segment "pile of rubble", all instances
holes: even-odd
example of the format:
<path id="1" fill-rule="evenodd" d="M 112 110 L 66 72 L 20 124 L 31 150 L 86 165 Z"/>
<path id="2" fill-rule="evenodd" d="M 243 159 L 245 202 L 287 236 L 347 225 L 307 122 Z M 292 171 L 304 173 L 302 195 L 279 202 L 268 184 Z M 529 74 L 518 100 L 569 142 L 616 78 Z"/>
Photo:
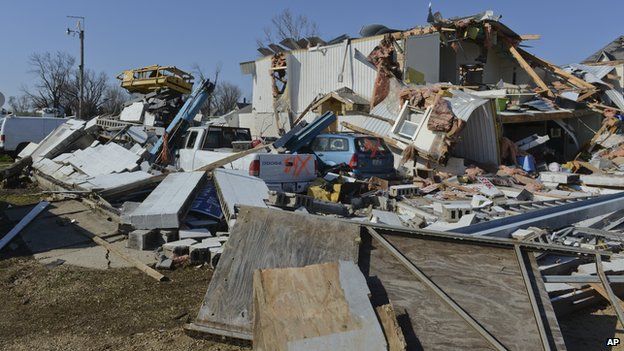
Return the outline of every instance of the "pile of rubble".
<path id="1" fill-rule="evenodd" d="M 19 154 L 20 160 L 3 177 L 27 173 L 55 199 L 70 197 L 84 201 L 116 222 L 128 248 L 156 252 L 154 267 L 161 270 L 190 265 L 208 265 L 215 270 L 196 321 L 186 326 L 189 331 L 253 343 L 258 350 L 314 349 L 401 350 L 419 345 L 423 348 L 566 349 L 556 318 L 605 298 L 615 307 L 620 321 L 624 324 L 624 312 L 611 284 L 624 282 L 621 252 L 624 245 L 624 148 L 622 92 L 607 66 L 575 65 L 559 68 L 517 47 L 524 38 L 510 30 L 489 13 L 451 20 L 430 13 L 430 26 L 401 31 L 386 30 L 366 59 L 376 72 L 372 95 L 365 98 L 346 87 L 315 97 L 286 128 L 277 128 L 275 137 L 262 136 L 243 126 L 223 126 L 211 121 L 194 127 L 198 109 L 214 85 L 202 81 L 184 101 L 177 95 L 151 91 L 130 103 L 119 116 L 100 116 L 88 121 L 69 120 L 37 144 L 31 144 Z M 486 65 L 461 65 L 461 83 L 426 83 L 401 60 L 401 46 L 409 37 L 434 34 L 456 54 L 469 44 L 484 48 L 485 57 L 502 48 L 526 74 L 533 84 L 508 83 L 503 73 L 497 85 L 473 84 Z M 314 139 L 328 131 L 378 140 L 364 146 L 394 159 L 393 177 L 359 176 L 355 163 L 318 166 Z M 530 123 L 550 121 L 566 131 L 579 150 L 570 158 L 551 148 L 556 133 L 534 133 Z M 285 103 L 289 59 L 281 51 L 270 59 L 283 89 L 267 89 L 275 102 Z M 569 122 L 592 112 L 602 124 L 583 146 Z M 0 249 L 47 206 L 45 202 L 0 243 Z M 133 265 L 162 281 L 162 274 L 134 260 Z M 279 175 L 261 170 L 276 165 Z M 271 118 L 284 118 L 277 109 Z"/>

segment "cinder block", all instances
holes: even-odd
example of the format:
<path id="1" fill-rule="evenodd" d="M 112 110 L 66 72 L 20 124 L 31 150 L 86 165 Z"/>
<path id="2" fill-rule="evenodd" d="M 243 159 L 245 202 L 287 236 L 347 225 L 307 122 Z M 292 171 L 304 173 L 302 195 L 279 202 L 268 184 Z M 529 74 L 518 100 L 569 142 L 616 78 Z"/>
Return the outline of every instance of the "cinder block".
<path id="1" fill-rule="evenodd" d="M 209 262 L 211 254 L 209 249 L 212 248 L 213 243 L 201 242 L 202 243 L 197 243 L 190 246 L 189 251 L 189 255 L 191 263 L 196 264 L 200 263 Z"/>
<path id="2" fill-rule="evenodd" d="M 128 238 L 127 247 L 132 249 L 139 250 L 152 250 L 163 244 L 163 241 L 158 232 L 154 230 L 136 230 L 129 233 Z"/>
<path id="3" fill-rule="evenodd" d="M 185 240 L 180 240 L 167 243 L 162 246 L 164 255 L 170 258 L 177 256 L 188 255 L 190 246 L 198 242 L 193 239 L 183 239 Z"/>

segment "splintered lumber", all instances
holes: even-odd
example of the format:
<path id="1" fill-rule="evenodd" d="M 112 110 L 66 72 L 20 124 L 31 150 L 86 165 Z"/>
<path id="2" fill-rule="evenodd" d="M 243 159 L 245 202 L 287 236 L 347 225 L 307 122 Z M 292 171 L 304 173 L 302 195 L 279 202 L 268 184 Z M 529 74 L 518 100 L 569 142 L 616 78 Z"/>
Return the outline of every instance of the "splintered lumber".
<path id="1" fill-rule="evenodd" d="M 382 326 L 388 345 L 388 351 L 405 351 L 407 347 L 403 333 L 397 321 L 395 311 L 390 303 L 385 305 L 377 306 L 375 309 L 378 318 Z"/>
<path id="2" fill-rule="evenodd" d="M 369 300 L 370 291 L 362 274 L 354 263 L 349 261 L 341 261 L 296 268 L 266 269 L 256 270 L 253 277 L 253 349 L 259 351 L 311 351 L 316 350 L 375 351 L 387 349 L 386 341 L 376 315 Z"/>
<path id="3" fill-rule="evenodd" d="M 77 226 L 75 226 L 77 232 L 87 237 L 97 244 L 104 247 L 107 250 L 113 253 L 126 261 L 131 264 L 136 268 L 153 278 L 160 282 L 167 280 L 167 277 L 155 270 L 145 264 L 137 259 L 126 254 L 122 250 L 103 239 Z"/>
<path id="4" fill-rule="evenodd" d="M 229 239 L 225 244 L 221 257 L 210 282 L 202 305 L 195 321 L 186 326 L 187 330 L 242 340 L 252 340 L 252 327 L 253 273 L 256 269 L 296 267 L 342 260 L 355 262 L 358 256 L 359 238 L 360 230 L 358 224 L 329 218 L 264 208 L 240 206 L 235 225 L 231 229 Z"/>
<path id="5" fill-rule="evenodd" d="M 50 204 L 46 201 L 42 201 L 34 207 L 27 215 L 18 222 L 16 226 L 11 229 L 5 236 L 0 239 L 0 251 L 5 246 L 16 236 L 34 219 Z"/>
<path id="6" fill-rule="evenodd" d="M 218 168 L 222 167 L 239 159 L 243 157 L 254 153 L 259 152 L 271 146 L 272 144 L 265 145 L 261 144 L 253 148 L 236 153 L 224 158 L 201 167 L 196 171 L 201 171 L 208 172 Z"/>
<path id="7" fill-rule="evenodd" d="M 537 85 L 540 88 L 545 92 L 546 92 L 549 97 L 555 97 L 553 93 L 535 71 L 526 61 L 518 51 L 514 45 L 508 45 L 508 50 L 517 61 L 519 64 L 527 73 Z"/>
<path id="8" fill-rule="evenodd" d="M 518 49 L 518 52 L 523 56 L 534 62 L 543 66 L 550 70 L 554 73 L 564 78 L 565 78 L 573 84 L 579 87 L 592 90 L 596 88 L 593 85 L 577 77 L 570 73 L 563 70 L 557 66 L 522 49 Z"/>
<path id="9" fill-rule="evenodd" d="M 379 297 L 391 301 L 407 343 L 407 349 L 440 350 L 484 350 L 501 349 L 512 350 L 543 351 L 545 342 L 540 333 L 537 318 L 542 318 L 549 347 L 553 350 L 566 350 L 547 292 L 532 262 L 527 275 L 539 309 L 539 314 L 534 310 L 522 270 L 513 246 L 499 247 L 461 240 L 448 241 L 405 233 L 388 228 L 378 227 L 374 229 L 384 241 L 378 241 L 370 235 L 363 234 L 359 260 L 361 269 L 369 281 L 373 302 Z M 464 318 L 459 312 L 464 311 Z"/>

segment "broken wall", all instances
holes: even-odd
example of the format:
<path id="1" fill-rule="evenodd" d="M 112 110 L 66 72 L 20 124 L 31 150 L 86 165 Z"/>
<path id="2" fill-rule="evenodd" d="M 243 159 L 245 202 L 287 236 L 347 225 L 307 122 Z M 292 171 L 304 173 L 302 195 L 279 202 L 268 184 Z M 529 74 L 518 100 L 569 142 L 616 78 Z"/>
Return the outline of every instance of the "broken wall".
<path id="1" fill-rule="evenodd" d="M 365 98 L 370 100 L 377 71 L 373 65 L 366 61 L 366 57 L 379 43 L 383 36 L 377 36 L 347 41 L 333 45 L 324 46 L 314 50 L 294 50 L 287 57 L 287 72 L 290 98 L 291 102 L 291 109 L 295 115 L 299 115 L 317 96 L 326 94 L 343 87 L 347 87 Z M 267 82 L 266 89 L 270 87 Z M 262 74 L 262 70 L 257 72 Z"/>

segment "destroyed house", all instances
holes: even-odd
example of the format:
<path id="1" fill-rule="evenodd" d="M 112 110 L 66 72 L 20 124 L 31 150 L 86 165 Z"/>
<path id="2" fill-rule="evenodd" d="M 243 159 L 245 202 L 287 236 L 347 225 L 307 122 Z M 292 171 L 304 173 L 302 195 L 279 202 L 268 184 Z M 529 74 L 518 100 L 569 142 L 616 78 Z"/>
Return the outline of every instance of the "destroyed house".
<path id="1" fill-rule="evenodd" d="M 253 93 L 252 112 L 240 115 L 240 126 L 250 128 L 255 136 L 268 137 L 278 136 L 302 120 L 310 121 L 328 110 L 338 115 L 338 122 L 329 130 L 358 132 L 383 137 L 398 155 L 412 143 L 419 155 L 428 160 L 442 163 L 451 156 L 461 157 L 478 163 L 496 165 L 501 163 L 501 140 L 503 136 L 515 141 L 543 136 L 549 153 L 555 155 L 546 160 L 561 162 L 574 156 L 585 142 L 589 141 L 600 127 L 601 114 L 585 105 L 597 91 L 594 86 L 571 74 L 576 68 L 562 69 L 528 53 L 517 45 L 523 41 L 537 39 L 538 35 L 521 35 L 504 25 L 490 10 L 478 15 L 444 20 L 438 13 L 429 17 L 429 25 L 401 31 L 378 25 L 365 26 L 360 33 L 363 37 L 353 38 L 343 35 L 326 43 L 318 38 L 283 41 L 258 50 L 265 56 L 240 64 L 242 72 L 252 76 Z M 450 118 L 434 108 L 434 101 L 454 99 L 453 110 L 455 129 Z M 414 90 L 428 89 L 428 93 L 415 93 L 425 102 L 413 107 Z M 462 96 L 456 91 L 468 92 Z"/>

